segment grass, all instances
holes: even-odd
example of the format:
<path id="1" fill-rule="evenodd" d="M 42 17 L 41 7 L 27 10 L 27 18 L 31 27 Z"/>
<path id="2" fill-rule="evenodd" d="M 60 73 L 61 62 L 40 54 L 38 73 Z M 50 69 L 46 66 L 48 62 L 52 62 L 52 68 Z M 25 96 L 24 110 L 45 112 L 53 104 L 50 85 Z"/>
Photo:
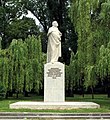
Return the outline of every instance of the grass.
<path id="1" fill-rule="evenodd" d="M 75 95 L 74 97 L 66 97 L 66 101 L 71 101 L 86 102 L 94 102 L 100 105 L 102 107 L 98 109 L 80 109 L 64 110 L 37 110 L 23 109 L 19 109 L 17 110 L 8 108 L 10 107 L 8 106 L 12 103 L 20 101 L 43 101 L 43 97 L 41 96 L 34 96 L 26 97 L 20 96 L 17 100 L 16 98 L 0 99 L 0 112 L 48 112 L 63 113 L 110 113 L 110 98 L 106 98 L 108 97 L 105 95 L 95 95 L 95 98 L 93 99 L 91 99 L 91 95 L 85 95 L 84 99 L 83 97 L 79 95 Z"/>

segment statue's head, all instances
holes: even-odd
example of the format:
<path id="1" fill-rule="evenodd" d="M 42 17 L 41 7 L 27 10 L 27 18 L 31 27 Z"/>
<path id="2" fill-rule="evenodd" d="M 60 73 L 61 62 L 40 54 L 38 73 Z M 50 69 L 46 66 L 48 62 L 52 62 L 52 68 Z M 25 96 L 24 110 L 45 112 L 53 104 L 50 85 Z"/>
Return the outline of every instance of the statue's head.
<path id="1" fill-rule="evenodd" d="M 58 27 L 58 25 L 57 21 L 53 21 L 52 24 L 52 26 L 57 27 Z"/>

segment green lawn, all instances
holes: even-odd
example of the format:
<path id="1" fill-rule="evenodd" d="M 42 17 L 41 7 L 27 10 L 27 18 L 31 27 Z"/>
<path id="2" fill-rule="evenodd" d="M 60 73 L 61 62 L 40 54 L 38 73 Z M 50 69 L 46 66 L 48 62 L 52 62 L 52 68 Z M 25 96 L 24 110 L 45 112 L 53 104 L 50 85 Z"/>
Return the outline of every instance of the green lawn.
<path id="1" fill-rule="evenodd" d="M 25 97 L 25 98 L 21 96 L 17 99 L 16 98 L 0 99 L 0 112 L 52 112 L 67 113 L 82 113 L 93 112 L 91 113 L 97 112 L 95 113 L 102 112 L 100 113 L 110 112 L 110 98 L 106 98 L 108 97 L 105 95 L 95 95 L 95 98 L 93 99 L 91 99 L 91 95 L 85 95 L 84 99 L 82 96 L 76 95 L 73 97 L 68 97 L 67 96 L 66 101 L 78 101 L 85 102 L 85 101 L 89 102 L 93 102 L 97 103 L 102 107 L 98 109 L 81 109 L 65 110 L 37 110 L 21 109 L 17 110 L 13 109 L 9 109 L 9 105 L 12 103 L 19 101 L 43 101 L 43 97 L 41 96 L 38 97 L 38 96 Z"/>

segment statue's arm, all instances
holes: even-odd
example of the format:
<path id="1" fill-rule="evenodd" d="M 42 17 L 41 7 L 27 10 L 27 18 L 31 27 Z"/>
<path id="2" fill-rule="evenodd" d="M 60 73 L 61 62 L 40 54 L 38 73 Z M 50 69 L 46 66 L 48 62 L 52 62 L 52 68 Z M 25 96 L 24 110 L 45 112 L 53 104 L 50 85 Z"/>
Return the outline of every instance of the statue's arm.
<path id="1" fill-rule="evenodd" d="M 48 36 L 53 32 L 48 32 L 47 35 Z"/>
<path id="2" fill-rule="evenodd" d="M 50 27 L 47 34 L 48 37 L 52 32 L 52 29 Z"/>

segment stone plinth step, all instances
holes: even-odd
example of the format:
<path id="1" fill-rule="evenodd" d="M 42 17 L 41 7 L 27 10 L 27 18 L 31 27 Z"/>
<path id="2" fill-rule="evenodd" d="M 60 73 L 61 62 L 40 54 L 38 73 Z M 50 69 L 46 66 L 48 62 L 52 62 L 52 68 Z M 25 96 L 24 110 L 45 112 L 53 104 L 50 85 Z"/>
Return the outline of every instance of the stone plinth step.
<path id="1" fill-rule="evenodd" d="M 108 113 L 38 113 L 22 112 L 8 112 L 4 113 L 0 112 L 0 119 L 5 120 L 22 120 L 20 119 L 24 120 L 28 120 L 26 119 L 30 120 L 34 120 L 35 118 L 35 120 L 39 119 L 48 120 L 59 120 L 57 119 L 62 120 L 71 120 L 69 119 L 74 120 L 74 119 L 77 120 L 75 119 L 80 120 L 78 119 L 89 120 L 87 119 L 91 120 L 89 119 L 94 120 L 100 119 L 103 120 L 101 119 L 106 120 L 110 120 L 110 114 Z"/>
<path id="2" fill-rule="evenodd" d="M 100 105 L 97 104 L 93 102 L 18 102 L 10 104 L 10 109 L 36 109 L 40 110 L 51 109 L 55 110 L 58 109 L 69 109 L 67 110 L 72 109 L 87 108 L 100 108 Z"/>

